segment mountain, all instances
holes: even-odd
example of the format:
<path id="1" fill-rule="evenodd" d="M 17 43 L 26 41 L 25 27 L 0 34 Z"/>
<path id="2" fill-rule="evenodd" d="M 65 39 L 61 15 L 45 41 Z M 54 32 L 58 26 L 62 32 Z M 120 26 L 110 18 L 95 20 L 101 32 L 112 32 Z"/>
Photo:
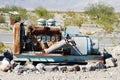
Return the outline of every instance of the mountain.
<path id="1" fill-rule="evenodd" d="M 12 6 L 10 5 L 20 6 L 24 8 L 32 10 L 33 9 L 37 7 L 41 6 L 49 10 L 56 11 L 56 10 L 59 11 L 64 11 L 68 10 L 77 11 L 84 11 L 86 7 L 90 4 L 99 3 L 103 3 L 107 5 L 109 5 L 115 8 L 115 11 L 120 11 L 120 0 L 0 0 L 0 7 L 3 7 L 7 5 Z"/>

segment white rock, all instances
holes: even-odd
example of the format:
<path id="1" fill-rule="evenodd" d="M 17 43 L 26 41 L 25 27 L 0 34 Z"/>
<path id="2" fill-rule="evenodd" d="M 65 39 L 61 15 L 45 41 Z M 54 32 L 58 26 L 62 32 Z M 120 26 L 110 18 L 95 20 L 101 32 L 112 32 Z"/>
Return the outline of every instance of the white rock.
<path id="1" fill-rule="evenodd" d="M 0 67 L 0 71 L 1 70 L 5 72 L 8 72 L 6 71 L 10 70 L 11 66 L 10 62 L 8 62 L 10 61 L 6 59 L 6 58 L 4 58 L 1 63 Z"/>
<path id="2" fill-rule="evenodd" d="M 35 70 L 36 69 L 34 65 L 30 64 L 29 64 L 24 67 L 30 70 Z"/>
<path id="3" fill-rule="evenodd" d="M 106 67 L 116 67 L 117 65 L 116 61 L 118 60 L 114 58 L 109 58 L 105 60 L 106 64 Z"/>
<path id="4" fill-rule="evenodd" d="M 42 63 L 40 63 L 36 65 L 36 69 L 40 70 L 38 71 L 44 70 L 45 65 Z"/>
<path id="5" fill-rule="evenodd" d="M 20 65 L 19 63 L 13 70 L 13 72 L 18 73 L 16 74 L 20 74 L 24 72 L 24 66 Z"/>
<path id="6" fill-rule="evenodd" d="M 59 70 L 58 66 L 46 66 L 44 67 L 45 71 L 58 71 Z"/>

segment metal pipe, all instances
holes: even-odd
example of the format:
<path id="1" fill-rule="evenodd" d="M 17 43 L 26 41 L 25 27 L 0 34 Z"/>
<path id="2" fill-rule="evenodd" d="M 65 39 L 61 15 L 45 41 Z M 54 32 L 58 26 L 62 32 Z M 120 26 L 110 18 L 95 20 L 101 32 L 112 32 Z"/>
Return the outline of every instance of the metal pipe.
<path id="1" fill-rule="evenodd" d="M 53 51 L 62 47 L 67 44 L 67 41 L 63 40 L 61 40 L 61 41 L 54 44 L 47 49 L 44 49 L 45 53 L 49 53 Z"/>

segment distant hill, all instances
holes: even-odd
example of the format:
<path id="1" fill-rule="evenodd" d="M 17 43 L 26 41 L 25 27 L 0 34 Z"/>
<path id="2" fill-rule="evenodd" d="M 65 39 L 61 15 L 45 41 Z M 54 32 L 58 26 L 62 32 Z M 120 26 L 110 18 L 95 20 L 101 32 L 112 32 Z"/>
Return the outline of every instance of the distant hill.
<path id="1" fill-rule="evenodd" d="M 12 6 L 10 5 L 20 6 L 25 8 L 31 10 L 39 6 L 41 6 L 47 9 L 53 11 L 57 11 L 55 10 L 60 11 L 64 11 L 68 10 L 77 11 L 84 11 L 86 7 L 90 4 L 97 3 L 103 3 L 107 5 L 109 5 L 115 8 L 115 11 L 120 11 L 120 0 L 0 0 L 0 7 L 3 7 L 7 5 Z"/>

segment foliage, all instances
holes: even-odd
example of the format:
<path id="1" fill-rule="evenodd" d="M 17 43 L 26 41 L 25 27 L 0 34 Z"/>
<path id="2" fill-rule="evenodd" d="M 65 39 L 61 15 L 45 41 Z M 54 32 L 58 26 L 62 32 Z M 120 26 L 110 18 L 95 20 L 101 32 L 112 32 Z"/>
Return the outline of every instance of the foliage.
<path id="1" fill-rule="evenodd" d="M 104 25 L 104 29 L 107 31 L 111 31 L 109 32 L 113 31 L 113 25 L 115 17 L 114 10 L 114 8 L 110 6 L 107 6 L 103 4 L 93 4 L 89 6 L 85 12 L 86 14 L 90 15 L 91 19 L 92 20 L 99 24 L 100 24 Z"/>
<path id="2" fill-rule="evenodd" d="M 53 18 L 53 14 L 48 12 L 45 8 L 39 7 L 35 9 L 35 13 L 41 18 L 46 18 L 44 19 Z"/>
<path id="3" fill-rule="evenodd" d="M 0 16 L 0 23 L 5 23 L 5 20 L 3 16 Z"/>
<path id="4" fill-rule="evenodd" d="M 66 12 L 66 16 L 67 16 L 65 20 L 64 21 L 64 25 L 67 26 L 73 25 L 74 26 L 81 26 L 81 24 L 85 22 L 87 20 L 86 17 L 83 16 L 83 13 L 72 12 L 70 11 L 68 12 Z"/>
<path id="5" fill-rule="evenodd" d="M 2 52 L 5 47 L 5 46 L 1 41 L 0 43 L 0 54 Z"/>
<path id="6" fill-rule="evenodd" d="M 3 8 L 0 8 L 0 11 L 4 13 L 8 13 L 13 12 L 15 11 L 19 13 L 17 14 L 10 14 L 10 18 L 14 19 L 16 21 L 20 21 L 22 18 L 22 20 L 27 19 L 27 14 L 26 16 L 27 10 L 21 7 L 11 6 L 12 7 L 7 6 Z"/>

